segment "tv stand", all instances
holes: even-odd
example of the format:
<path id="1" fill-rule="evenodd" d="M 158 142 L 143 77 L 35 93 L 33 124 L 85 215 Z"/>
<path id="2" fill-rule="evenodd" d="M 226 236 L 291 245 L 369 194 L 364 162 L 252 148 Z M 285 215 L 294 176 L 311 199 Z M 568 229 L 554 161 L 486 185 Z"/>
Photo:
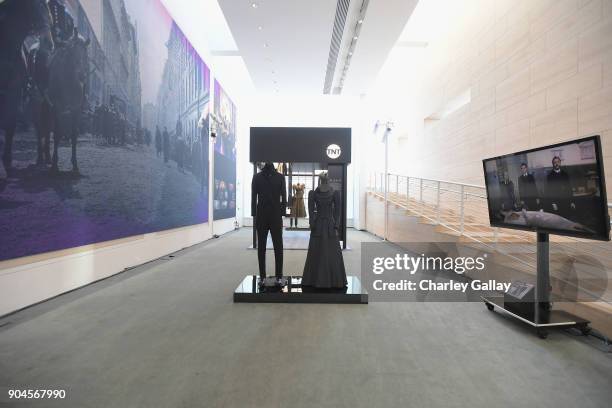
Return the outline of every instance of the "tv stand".
<path id="1" fill-rule="evenodd" d="M 552 328 L 560 328 L 577 327 L 585 336 L 591 329 L 587 326 L 590 322 L 567 312 L 559 310 L 553 310 L 550 300 L 550 282 L 549 259 L 549 233 L 537 232 L 537 263 L 535 293 L 535 299 L 533 303 L 533 313 L 522 313 L 515 310 L 511 311 L 504 307 L 504 297 L 481 297 L 489 311 L 493 311 L 497 308 L 501 309 L 507 314 L 535 328 L 538 336 L 544 339 L 548 336 L 548 330 Z"/>

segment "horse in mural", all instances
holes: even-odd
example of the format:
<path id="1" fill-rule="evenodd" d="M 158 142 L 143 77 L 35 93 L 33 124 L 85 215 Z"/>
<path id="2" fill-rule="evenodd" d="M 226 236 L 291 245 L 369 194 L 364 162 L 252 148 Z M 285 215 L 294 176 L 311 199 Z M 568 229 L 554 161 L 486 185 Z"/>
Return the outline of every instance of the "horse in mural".
<path id="1" fill-rule="evenodd" d="M 51 32 L 51 20 L 46 2 L 42 0 L 0 0 L 0 130 L 4 130 L 4 143 L 2 155 L 2 162 L 7 173 L 11 170 L 13 157 L 12 150 L 18 115 L 23 105 L 24 91 L 27 75 L 26 60 L 23 45 L 26 38 L 30 35 L 34 34 L 39 36 L 41 43 L 52 49 L 53 43 Z"/>
<path id="2" fill-rule="evenodd" d="M 73 35 L 67 41 L 57 46 L 55 50 L 50 56 L 46 56 L 39 50 L 33 52 L 31 75 L 38 91 L 33 99 L 33 113 L 35 126 L 37 130 L 38 144 L 37 164 L 49 164 L 50 148 L 50 137 L 53 132 L 53 153 L 51 159 L 52 170 L 59 171 L 59 144 L 63 137 L 69 138 L 71 142 L 71 156 L 72 170 L 78 173 L 77 152 L 77 142 L 83 107 L 86 101 L 86 87 L 89 71 L 87 49 L 90 40 L 84 40 L 75 29 Z"/>

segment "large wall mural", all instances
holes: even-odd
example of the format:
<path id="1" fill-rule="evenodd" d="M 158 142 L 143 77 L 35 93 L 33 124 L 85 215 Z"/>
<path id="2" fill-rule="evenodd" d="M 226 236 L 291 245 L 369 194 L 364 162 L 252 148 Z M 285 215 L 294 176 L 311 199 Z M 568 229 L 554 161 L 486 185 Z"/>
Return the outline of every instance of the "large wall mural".
<path id="1" fill-rule="evenodd" d="M 210 87 L 210 71 L 158 0 L 2 0 L 0 4 L 0 149 L 2 160 L 0 168 L 0 261 L 13 258 L 195 224 L 208 221 L 208 139 Z"/>
<path id="2" fill-rule="evenodd" d="M 232 218 L 236 216 L 236 107 L 224 91 L 220 85 L 215 79 L 214 84 L 214 92 L 215 98 L 214 109 L 215 115 L 220 122 L 217 129 L 217 137 L 215 143 L 214 168 L 214 186 L 213 215 L 214 219 L 221 219 Z"/>

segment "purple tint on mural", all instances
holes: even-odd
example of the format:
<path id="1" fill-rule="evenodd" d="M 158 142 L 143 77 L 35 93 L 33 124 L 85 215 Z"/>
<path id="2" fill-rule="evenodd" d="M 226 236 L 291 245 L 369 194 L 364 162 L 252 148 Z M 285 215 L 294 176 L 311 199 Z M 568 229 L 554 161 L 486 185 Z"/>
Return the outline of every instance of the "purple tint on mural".
<path id="1" fill-rule="evenodd" d="M 232 101 L 224 91 L 219 82 L 214 80 L 215 100 L 215 114 L 220 121 L 217 131 L 217 139 L 215 143 L 215 151 L 227 157 L 235 160 L 236 154 L 236 108 Z"/>
<path id="2" fill-rule="evenodd" d="M 214 180 L 213 201 L 213 219 L 223 219 L 235 217 L 236 211 L 236 107 L 216 80 L 214 86 L 215 94 L 214 112 L 220 123 L 217 124 L 217 136 L 215 143 Z"/>
<path id="3" fill-rule="evenodd" d="M 88 40 L 83 57 L 69 53 L 60 54 L 47 69 L 47 75 L 59 78 L 54 69 L 81 63 L 88 74 L 83 108 L 74 115 L 77 131 L 71 139 L 58 124 L 51 135 L 39 134 L 34 130 L 42 124 L 63 123 L 51 108 L 48 116 L 43 116 L 46 101 L 33 98 L 20 98 L 10 101 L 0 100 L 0 117 L 17 117 L 6 106 L 17 106 L 19 111 L 33 113 L 22 117 L 11 144 L 0 137 L 0 148 L 6 158 L 0 166 L 0 260 L 9 259 L 207 222 L 210 218 L 208 213 L 210 78 L 210 70 L 159 0 L 66 0 L 49 4 L 49 15 L 60 16 L 50 21 L 52 34 L 59 40 L 68 41 L 73 33 L 65 28 L 74 26 L 81 37 Z M 0 48 L 0 64 L 11 67 L 21 62 L 10 58 L 12 49 L 30 50 L 35 38 L 17 35 Z M 61 106 L 61 93 L 75 89 L 77 78 L 63 78 L 61 83 L 54 83 L 50 98 L 58 98 L 52 106 Z M 4 20 L 20 26 L 31 26 L 37 17 L 21 13 L 19 7 L 14 7 Z M 37 82 L 25 76 L 15 89 L 23 89 L 26 81 Z M 46 152 L 54 150 L 57 143 L 57 164 Z"/>

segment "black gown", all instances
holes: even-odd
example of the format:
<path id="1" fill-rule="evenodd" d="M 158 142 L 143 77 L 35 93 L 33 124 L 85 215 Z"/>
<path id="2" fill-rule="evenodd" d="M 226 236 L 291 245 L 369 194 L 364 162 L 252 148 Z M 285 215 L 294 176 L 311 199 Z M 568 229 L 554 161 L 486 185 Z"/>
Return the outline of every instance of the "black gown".
<path id="1" fill-rule="evenodd" d="M 339 196 L 331 187 L 326 191 L 322 191 L 320 187 L 308 195 L 308 205 L 311 231 L 308 251 L 302 279 L 302 286 L 318 288 L 343 288 L 347 286 L 347 278 L 337 231 L 340 214 Z"/>

